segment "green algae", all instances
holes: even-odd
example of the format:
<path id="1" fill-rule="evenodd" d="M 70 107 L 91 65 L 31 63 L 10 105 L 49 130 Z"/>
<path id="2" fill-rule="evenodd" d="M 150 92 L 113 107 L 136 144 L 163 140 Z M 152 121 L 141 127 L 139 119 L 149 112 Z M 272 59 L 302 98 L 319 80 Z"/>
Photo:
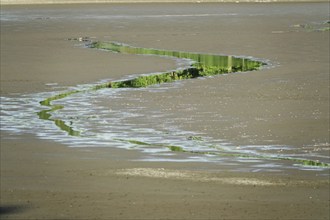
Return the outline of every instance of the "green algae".
<path id="1" fill-rule="evenodd" d="M 76 90 L 75 91 L 71 91 L 63 93 L 58 94 L 50 97 L 44 100 L 39 102 L 41 104 L 39 105 L 50 107 L 50 109 L 40 111 L 36 114 L 39 116 L 39 119 L 51 121 L 58 127 L 63 131 L 67 132 L 70 136 L 80 136 L 80 132 L 75 130 L 70 126 L 66 124 L 63 120 L 59 119 L 53 119 L 51 113 L 52 112 L 65 108 L 61 105 L 52 105 L 51 102 L 57 100 L 62 99 L 71 95 L 80 92 Z"/>
<path id="2" fill-rule="evenodd" d="M 51 113 L 64 108 L 62 105 L 52 105 L 53 101 L 59 100 L 74 94 L 86 91 L 92 91 L 109 88 L 138 88 L 156 84 L 167 83 L 179 80 L 196 78 L 232 72 L 257 70 L 266 63 L 259 62 L 249 59 L 230 56 L 226 56 L 206 54 L 202 54 L 174 51 L 161 50 L 144 48 L 133 47 L 112 42 L 92 42 L 90 45 L 91 48 L 105 49 L 114 52 L 130 54 L 139 54 L 150 55 L 167 56 L 185 59 L 189 59 L 195 62 L 192 65 L 184 69 L 166 72 L 159 74 L 143 75 L 130 80 L 114 81 L 94 86 L 88 89 L 82 90 L 77 90 L 65 92 L 52 96 L 40 102 L 40 105 L 49 107 L 51 109 L 43 110 L 37 113 L 40 119 L 51 121 L 64 132 L 71 136 L 81 136 L 80 131 L 77 131 L 60 119 L 53 119 Z M 224 152 L 216 146 L 210 146 L 218 151 L 196 151 L 186 150 L 182 147 L 173 145 L 155 144 L 134 140 L 114 139 L 114 140 L 127 142 L 132 144 L 146 146 L 156 146 L 165 147 L 174 152 L 178 152 L 208 155 L 215 155 L 225 157 L 245 158 L 256 159 L 281 160 L 287 160 L 295 162 L 305 166 L 330 167 L 330 164 L 313 160 L 292 158 L 293 157 L 282 157 L 236 153 Z M 189 136 L 187 140 L 202 141 L 202 137 L 196 136 Z"/>
<path id="3" fill-rule="evenodd" d="M 61 93 L 50 97 L 40 102 L 40 105 L 50 107 L 50 109 L 44 110 L 37 113 L 40 119 L 51 121 L 55 122 L 55 125 L 72 136 L 80 136 L 80 132 L 75 130 L 60 119 L 53 119 L 51 113 L 64 108 L 62 105 L 52 105 L 52 101 L 59 100 L 79 92 L 87 91 L 91 91 L 108 88 L 137 88 L 146 87 L 150 85 L 165 83 L 169 83 L 174 81 L 214 75 L 231 72 L 242 71 L 255 70 L 265 64 L 263 63 L 243 58 L 238 58 L 231 56 L 225 56 L 206 54 L 190 53 L 186 52 L 162 50 L 147 48 L 139 48 L 112 42 L 92 42 L 89 46 L 92 48 L 105 49 L 114 52 L 130 54 L 141 54 L 148 55 L 167 56 L 185 59 L 189 59 L 195 62 L 189 67 L 174 71 L 165 72 L 160 74 L 142 75 L 130 80 L 114 81 L 94 86 L 86 90 L 77 90 Z"/>
<path id="4" fill-rule="evenodd" d="M 234 153 L 224 152 L 208 151 L 204 151 L 186 150 L 182 147 L 178 146 L 166 146 L 172 151 L 177 152 L 181 152 L 194 154 L 205 155 L 214 155 L 224 157 L 240 158 L 257 159 L 278 160 L 286 160 L 295 162 L 299 162 L 301 165 L 306 166 L 329 167 L 330 167 L 330 164 L 322 162 L 305 159 L 300 159 L 289 157 L 278 157 L 262 155 L 250 154 Z M 217 148 L 214 145 L 213 148 Z"/>
<path id="5" fill-rule="evenodd" d="M 113 140 L 124 142 L 126 142 L 137 145 L 142 145 L 147 146 L 151 145 L 151 144 L 144 142 L 136 140 L 128 139 L 128 140 L 126 139 L 122 139 L 116 138 Z"/>
<path id="6" fill-rule="evenodd" d="M 275 160 L 279 161 L 281 160 L 285 160 L 294 162 L 299 163 L 299 164 L 304 166 L 319 167 L 323 167 L 325 168 L 330 167 L 329 163 L 322 162 L 315 160 L 304 159 L 289 157 L 274 156 L 262 155 L 252 154 L 232 153 L 223 152 L 209 151 L 202 151 L 186 150 L 182 147 L 178 146 L 167 146 L 171 151 L 176 152 L 181 152 L 194 154 L 207 155 L 214 155 L 224 157 L 241 158 L 254 159 Z M 213 148 L 215 148 L 214 145 Z"/>
<path id="7" fill-rule="evenodd" d="M 161 56 L 176 57 L 176 58 L 193 60 L 195 63 L 192 65 L 202 73 L 199 75 L 214 75 L 220 73 L 255 70 L 266 64 L 261 62 L 245 58 L 242 58 L 231 56 L 208 54 L 193 53 L 178 51 L 162 50 L 150 48 L 145 48 L 135 47 L 114 42 L 98 42 L 100 41 L 91 43 L 90 47 L 95 48 L 109 50 L 115 52 L 127 54 L 154 55 Z"/>
<path id="8" fill-rule="evenodd" d="M 120 81 L 117 81 L 109 83 L 108 86 L 112 88 L 138 88 L 145 87 L 156 84 L 168 83 L 179 80 L 195 78 L 199 77 L 201 75 L 196 74 L 196 70 L 194 68 L 190 68 L 188 69 L 175 71 L 167 72 L 161 74 L 157 74 L 144 76 L 139 76 L 133 79 Z"/>
<path id="9" fill-rule="evenodd" d="M 309 166 L 326 167 L 330 167 L 330 164 L 329 163 L 321 162 L 316 160 L 312 160 L 304 159 L 295 158 L 287 157 L 289 158 L 283 157 L 285 158 L 279 158 L 282 160 L 288 160 L 296 162 L 304 166 Z"/>
<path id="10" fill-rule="evenodd" d="M 187 79 L 191 79 L 199 77 L 211 76 L 230 72 L 249 71 L 256 70 L 266 64 L 261 62 L 245 58 L 240 58 L 231 56 L 227 56 L 207 54 L 190 53 L 186 52 L 163 50 L 148 48 L 142 48 L 111 42 L 101 42 L 92 42 L 89 47 L 94 48 L 108 50 L 114 52 L 126 54 L 149 55 L 172 57 L 183 59 L 188 59 L 194 62 L 190 66 L 184 69 L 166 72 L 159 74 L 154 74 L 136 77 L 136 78 L 127 80 L 111 82 L 103 86 L 114 88 L 136 88 L 145 87 L 156 84 L 167 83 L 179 80 Z"/>
<path id="11" fill-rule="evenodd" d="M 187 140 L 201 141 L 203 141 L 203 138 L 200 136 L 190 136 L 186 138 L 188 139 Z"/>
<path id="12" fill-rule="evenodd" d="M 303 166 L 317 167 L 326 168 L 330 167 L 330 163 L 321 162 L 317 160 L 312 160 L 299 158 L 287 157 L 267 155 L 255 154 L 234 153 L 226 152 L 222 149 L 214 145 L 209 146 L 209 147 L 217 150 L 218 151 L 205 151 L 187 150 L 180 146 L 174 145 L 169 145 L 153 143 L 153 144 L 145 142 L 143 142 L 131 139 L 114 139 L 114 140 L 131 143 L 132 144 L 147 146 L 151 146 L 164 147 L 169 149 L 170 151 L 175 152 L 188 153 L 192 154 L 207 155 L 211 155 L 223 157 L 235 158 L 239 158 L 264 160 L 287 161 L 298 163 Z M 197 139 L 199 140 L 203 139 L 197 135 Z M 192 137 L 196 137 L 194 136 L 190 136 L 187 138 Z"/>
<path id="13" fill-rule="evenodd" d="M 64 131 L 71 136 L 80 136 L 81 132 L 76 130 L 71 126 L 67 125 L 63 120 L 59 119 L 53 119 L 51 113 L 64 108 L 64 106 L 62 105 L 53 105 L 52 102 L 58 100 L 62 99 L 74 94 L 89 91 L 95 91 L 100 89 L 109 88 L 109 83 L 104 83 L 106 84 L 102 84 L 94 86 L 93 87 L 86 90 L 77 90 L 69 91 L 57 94 L 53 96 L 47 98 L 39 102 L 41 106 L 45 106 L 51 108 L 37 112 L 39 119 L 46 120 L 54 122 L 55 125 L 60 128 L 60 130 Z"/>
<path id="14" fill-rule="evenodd" d="M 40 102 L 41 105 L 44 106 L 51 106 L 51 102 L 57 100 L 62 99 L 71 95 L 80 92 L 76 90 L 72 91 L 71 91 L 63 93 L 58 94 L 50 97 Z"/>
<path id="15" fill-rule="evenodd" d="M 179 146 L 167 146 L 167 149 L 168 147 L 171 151 L 178 152 L 188 152 L 186 151 L 181 147 Z"/>

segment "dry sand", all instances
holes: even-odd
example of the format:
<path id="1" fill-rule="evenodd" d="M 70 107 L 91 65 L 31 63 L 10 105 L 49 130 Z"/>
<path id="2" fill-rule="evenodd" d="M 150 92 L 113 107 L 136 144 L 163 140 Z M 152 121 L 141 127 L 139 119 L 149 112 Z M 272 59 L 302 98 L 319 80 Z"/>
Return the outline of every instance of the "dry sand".
<path id="1" fill-rule="evenodd" d="M 14 96 L 52 90 L 46 83 L 57 83 L 64 87 L 93 82 L 107 78 L 117 78 L 134 73 L 166 70 L 175 66 L 174 61 L 160 58 L 116 55 L 74 46 L 67 38 L 81 36 L 89 36 L 104 40 L 115 40 L 137 46 L 176 50 L 243 55 L 247 55 L 270 60 L 275 68 L 242 74 L 234 74 L 208 81 L 194 81 L 172 92 L 181 94 L 179 98 L 170 93 L 171 103 L 165 96 L 163 100 L 153 100 L 156 104 L 173 105 L 170 111 L 175 111 L 179 114 L 186 114 L 175 107 L 175 103 L 201 103 L 195 107 L 196 114 L 192 118 L 192 124 L 179 121 L 186 129 L 198 132 L 206 131 L 211 137 L 228 139 L 236 144 L 273 144 L 284 144 L 299 147 L 308 145 L 329 147 L 329 33 L 303 28 L 296 24 L 308 24 L 312 26 L 327 20 L 327 4 L 318 3 L 288 4 L 248 4 L 184 4 L 98 5 L 8 6 L 0 8 L 5 15 L 15 14 L 22 17 L 25 21 L 1 20 L 1 96 Z M 41 140 L 29 134 L 14 134 L 1 131 L 1 219 L 329 219 L 329 176 L 318 176 L 317 172 L 297 171 L 278 173 L 259 173 L 229 172 L 219 164 L 199 163 L 142 162 L 136 160 L 142 157 L 140 152 L 105 148 L 70 148 L 51 141 Z M 96 12 L 105 13 L 109 10 L 116 15 L 131 15 L 183 13 L 192 15 L 210 13 L 219 10 L 230 16 L 190 16 L 164 20 L 152 18 L 106 20 L 98 19 L 82 19 L 78 16 Z M 232 117 L 236 121 L 225 121 L 220 124 L 214 122 L 207 114 L 201 119 L 199 113 L 205 112 L 205 106 L 208 110 L 221 112 L 225 118 Z M 202 94 L 206 87 L 214 88 L 214 94 Z"/>

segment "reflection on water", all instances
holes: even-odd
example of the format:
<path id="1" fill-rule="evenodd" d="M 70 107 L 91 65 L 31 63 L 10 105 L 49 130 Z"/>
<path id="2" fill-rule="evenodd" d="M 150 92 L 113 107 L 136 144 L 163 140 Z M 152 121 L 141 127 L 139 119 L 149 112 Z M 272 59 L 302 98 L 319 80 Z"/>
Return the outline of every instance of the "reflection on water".
<path id="1" fill-rule="evenodd" d="M 144 48 L 134 47 L 123 44 L 112 42 L 93 42 L 91 45 L 92 48 L 104 49 L 119 53 L 134 54 L 165 56 L 175 57 L 181 59 L 188 59 L 194 61 L 194 63 L 192 66 L 198 70 L 200 76 L 214 75 L 223 73 L 243 71 L 247 71 L 256 70 L 266 64 L 259 61 L 249 59 L 242 57 L 243 58 L 237 57 L 220 55 L 208 54 L 191 53 L 187 52 L 175 51 L 163 50 L 148 48 Z"/>
<path id="2" fill-rule="evenodd" d="M 113 42 L 93 42 L 88 46 L 95 48 L 109 50 L 113 52 L 128 54 L 149 55 L 172 57 L 180 59 L 190 60 L 192 64 L 185 68 L 159 74 L 153 74 L 136 77 L 136 78 L 123 81 L 109 83 L 107 87 L 116 88 L 123 88 L 127 87 L 134 88 L 144 87 L 155 84 L 167 83 L 179 80 L 196 78 L 199 77 L 211 76 L 225 73 L 243 71 L 249 71 L 256 70 L 266 63 L 261 62 L 249 59 L 230 56 L 215 55 L 209 54 L 202 54 L 185 52 L 164 50 L 134 47 Z"/>

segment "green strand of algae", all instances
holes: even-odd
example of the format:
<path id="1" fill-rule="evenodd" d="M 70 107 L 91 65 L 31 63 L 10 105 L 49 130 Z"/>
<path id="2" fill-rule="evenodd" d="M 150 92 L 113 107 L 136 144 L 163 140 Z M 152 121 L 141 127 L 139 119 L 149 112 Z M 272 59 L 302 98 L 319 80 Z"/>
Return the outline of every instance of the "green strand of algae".
<path id="1" fill-rule="evenodd" d="M 129 139 L 130 140 L 120 139 L 116 139 L 114 140 L 126 142 L 133 144 L 147 146 L 158 146 L 167 148 L 171 151 L 175 152 L 179 152 L 195 154 L 206 155 L 214 155 L 224 157 L 242 158 L 257 159 L 278 160 L 284 160 L 296 162 L 302 164 L 300 165 L 309 166 L 326 167 L 330 167 L 330 164 L 328 163 L 312 160 L 295 158 L 289 157 L 275 157 L 263 155 L 253 155 L 238 153 L 214 152 L 216 151 L 201 151 L 185 150 L 183 147 L 179 146 L 172 145 L 156 144 L 152 144 L 135 140 Z M 198 139 L 191 139 L 191 136 L 187 138 L 190 140 L 201 140 L 199 136 Z M 219 149 L 213 146 L 213 148 Z"/>
<path id="2" fill-rule="evenodd" d="M 177 51 L 161 50 L 149 48 L 144 48 L 134 47 L 113 42 L 92 42 L 89 47 L 94 48 L 108 50 L 114 52 L 127 54 L 148 55 L 153 55 L 171 57 L 175 57 L 181 59 L 187 59 L 193 61 L 193 64 L 186 68 L 185 69 L 144 76 L 139 76 L 133 79 L 120 81 L 110 82 L 109 87 L 116 88 L 137 88 L 144 87 L 155 84 L 168 83 L 178 80 L 189 79 L 200 77 L 211 76 L 225 73 L 243 71 L 250 71 L 259 69 L 262 66 L 267 64 L 261 62 L 245 58 L 240 58 L 231 56 L 227 56 L 207 54 L 190 53 L 186 52 Z"/>
<path id="3" fill-rule="evenodd" d="M 167 56 L 190 59 L 196 62 L 193 65 L 185 69 L 181 70 L 173 71 L 155 75 L 140 76 L 130 80 L 126 80 L 106 83 L 95 86 L 86 91 L 108 88 L 120 88 L 129 87 L 134 88 L 145 87 L 150 85 L 170 82 L 178 80 L 214 75 L 224 73 L 240 71 L 255 70 L 265 64 L 260 62 L 242 58 L 234 58 L 230 56 L 224 56 L 181 52 L 132 47 L 112 42 L 93 42 L 90 46 L 91 48 L 106 49 L 115 52 L 135 54 L 149 54 L 161 56 Z M 65 108 L 61 105 L 52 105 L 51 102 L 57 100 L 62 99 L 71 95 L 85 91 L 86 90 L 75 90 L 56 95 L 48 98 L 40 102 L 40 105 L 50 107 L 50 109 L 37 112 L 40 119 L 53 121 L 61 130 L 65 131 L 72 136 L 80 136 L 80 132 L 65 124 L 63 120 L 51 118 L 51 112 Z M 231 157 L 240 157 L 264 159 L 287 160 L 299 162 L 305 165 L 326 167 L 330 166 L 329 164 L 317 161 L 302 159 L 298 159 L 286 157 L 270 157 L 258 155 L 236 154 L 211 152 L 188 151 L 178 146 L 165 146 L 172 151 L 181 152 L 203 154 L 208 154 Z M 133 140 L 129 140 L 115 139 L 118 140 L 140 145 L 151 145 L 151 144 Z"/>
<path id="4" fill-rule="evenodd" d="M 89 45 L 91 48 L 106 49 L 115 52 L 138 54 L 148 54 L 160 56 L 168 56 L 180 58 L 190 59 L 196 62 L 194 65 L 185 69 L 162 73 L 156 75 L 140 76 L 130 80 L 124 80 L 97 85 L 86 91 L 107 88 L 125 88 L 123 87 L 137 88 L 144 87 L 155 84 L 166 83 L 178 80 L 194 78 L 203 76 L 212 75 L 230 72 L 228 71 L 249 70 L 254 70 L 260 67 L 263 63 L 238 58 L 234 58 L 230 56 L 207 55 L 192 53 L 182 52 L 161 50 L 133 47 L 112 42 L 93 42 Z M 61 105 L 51 105 L 52 101 L 59 100 L 74 94 L 85 91 L 83 90 L 75 90 L 73 91 L 65 92 L 48 98 L 40 102 L 41 105 L 49 107 L 50 109 L 41 111 L 37 113 L 40 119 L 52 121 L 56 124 L 55 125 L 72 136 L 80 136 L 80 131 L 76 131 L 70 126 L 66 125 L 64 121 L 60 119 L 53 119 L 51 113 L 52 112 L 65 108 Z"/>

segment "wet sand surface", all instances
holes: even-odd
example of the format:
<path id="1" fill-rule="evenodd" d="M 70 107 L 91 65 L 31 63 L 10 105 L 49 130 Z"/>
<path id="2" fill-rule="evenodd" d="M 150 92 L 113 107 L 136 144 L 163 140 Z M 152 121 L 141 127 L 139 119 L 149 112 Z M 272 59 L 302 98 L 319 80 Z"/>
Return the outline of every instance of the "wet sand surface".
<path id="1" fill-rule="evenodd" d="M 103 80 L 117 80 L 136 74 L 164 71 L 176 68 L 177 62 L 169 58 L 117 54 L 85 48 L 81 42 L 66 40 L 75 37 L 85 36 L 104 41 L 119 41 L 133 46 L 204 53 L 250 56 L 268 61 L 269 65 L 262 70 L 187 81 L 144 89 L 124 91 L 116 95 L 116 99 L 107 98 L 108 92 L 87 95 L 79 101 L 92 102 L 93 114 L 98 114 L 98 109 L 110 109 L 116 113 L 120 111 L 143 116 L 124 119 L 119 122 L 166 133 L 184 131 L 203 138 L 239 149 L 249 146 L 280 146 L 274 150 L 275 154 L 283 151 L 308 158 L 329 162 L 329 32 L 320 30 L 328 18 L 327 3 L 283 3 L 277 4 L 137 4 L 22 6 L 1 6 L 1 89 L 2 105 L 13 99 L 20 103 L 32 98 L 40 101 L 52 92 L 61 91 L 80 85 L 97 83 Z M 25 104 L 17 108 L 17 122 L 25 121 L 9 130 L 5 116 L 1 123 L 1 218 L 18 219 L 219 219 L 329 219 L 329 169 L 300 169 L 286 161 L 268 163 L 269 169 L 254 161 L 198 162 L 201 158 L 183 153 L 167 155 L 115 148 L 115 143 L 108 142 L 109 147 L 95 148 L 90 141 L 84 148 L 70 148 L 66 146 L 77 146 L 71 137 L 48 130 L 33 121 L 40 121 L 35 114 L 41 106 L 31 107 Z M 96 133 L 104 132 L 99 120 L 86 120 L 86 124 L 91 124 Z M 25 106 L 36 116 L 23 119 Z M 132 139 L 139 137 L 138 131 L 132 134 Z M 1 116 L 13 113 L 6 109 Z M 55 127 L 43 121 L 44 126 Z M 77 116 L 89 114 L 78 112 Z M 169 157 L 176 160 L 169 163 Z"/>

